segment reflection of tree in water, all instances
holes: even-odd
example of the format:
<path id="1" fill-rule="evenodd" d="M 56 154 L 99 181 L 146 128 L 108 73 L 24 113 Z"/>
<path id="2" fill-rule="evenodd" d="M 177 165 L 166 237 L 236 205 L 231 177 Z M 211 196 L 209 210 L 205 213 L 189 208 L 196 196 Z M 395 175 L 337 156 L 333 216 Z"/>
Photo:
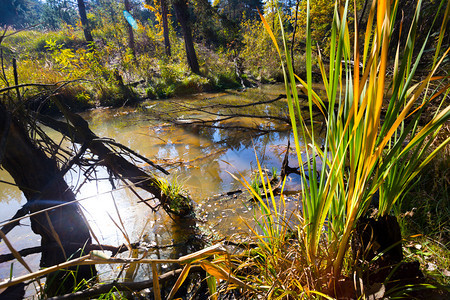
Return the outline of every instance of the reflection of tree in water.
<path id="1" fill-rule="evenodd" d="M 278 155 L 273 147 L 268 147 L 269 145 L 285 143 L 289 136 L 289 131 L 277 132 L 264 132 L 247 129 L 233 129 L 215 128 L 196 124 L 179 126 L 183 133 L 183 138 L 179 139 L 179 144 L 175 147 L 176 151 L 175 157 L 183 158 L 184 162 L 177 167 L 181 174 L 190 174 L 183 183 L 187 187 L 198 197 L 212 196 L 209 194 L 202 194 L 203 190 L 217 193 L 223 192 L 224 184 L 224 164 L 219 162 L 222 157 L 231 151 L 244 163 L 256 167 L 252 163 L 255 159 L 254 148 L 262 164 L 265 164 L 267 159 L 267 167 L 274 167 L 280 169 L 283 155 Z M 245 166 L 244 169 L 248 169 L 251 166 Z M 242 168 L 242 165 L 237 167 Z M 247 171 L 244 171 L 248 176 Z"/>

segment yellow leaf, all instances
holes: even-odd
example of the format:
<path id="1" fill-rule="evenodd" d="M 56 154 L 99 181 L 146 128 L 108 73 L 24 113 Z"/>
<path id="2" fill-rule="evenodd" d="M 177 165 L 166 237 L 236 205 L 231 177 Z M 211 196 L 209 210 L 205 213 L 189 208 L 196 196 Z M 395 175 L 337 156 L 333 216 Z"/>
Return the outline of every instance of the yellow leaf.
<path id="1" fill-rule="evenodd" d="M 173 298 L 175 294 L 178 290 L 187 277 L 189 273 L 191 266 L 191 264 L 187 264 L 183 269 L 180 275 L 172 289 L 168 297 L 169 300 Z"/>

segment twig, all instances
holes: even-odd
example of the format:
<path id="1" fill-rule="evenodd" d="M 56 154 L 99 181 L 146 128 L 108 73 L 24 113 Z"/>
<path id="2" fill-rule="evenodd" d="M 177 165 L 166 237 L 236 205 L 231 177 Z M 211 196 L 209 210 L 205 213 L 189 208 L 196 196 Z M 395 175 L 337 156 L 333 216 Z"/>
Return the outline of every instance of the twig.
<path id="1" fill-rule="evenodd" d="M 5 72 L 3 55 L 3 49 L 0 49 L 1 66 L 2 68 L 2 78 L 6 85 L 7 86 L 9 86 L 9 81 L 8 83 L 7 77 Z M 0 43 L 1 45 L 1 41 Z"/>
<path id="2" fill-rule="evenodd" d="M 19 88 L 32 86 L 39 87 L 53 87 L 58 85 L 60 83 L 49 84 L 45 84 L 27 83 L 23 83 L 25 84 L 20 84 L 12 86 L 7 87 L 0 89 L 0 93 L 6 92 L 6 91 Z"/>
<path id="3" fill-rule="evenodd" d="M 29 211 L 28 205 L 25 204 L 22 208 L 19 209 L 16 213 L 10 220 L 10 221 L 14 219 L 15 221 L 7 223 L 1 228 L 0 229 L 5 235 L 11 231 L 14 227 L 20 224 L 20 220 L 20 218 L 21 218 L 27 215 Z M 2 240 L 1 236 L 0 238 L 0 242 Z M 19 220 L 17 220 L 15 219 L 19 219 Z"/>
<path id="4" fill-rule="evenodd" d="M 0 93 L 6 92 L 6 91 L 18 88 L 34 86 L 37 87 L 52 87 L 57 86 L 60 84 L 64 84 L 64 85 L 79 81 L 89 81 L 85 79 L 76 79 L 74 80 L 66 81 L 62 81 L 51 84 L 47 84 L 31 83 L 25 83 L 12 86 L 10 86 L 0 89 Z"/>
<path id="5" fill-rule="evenodd" d="M 16 30 L 13 32 L 7 35 L 6 34 L 6 33 L 8 26 L 5 27 L 5 35 L 2 37 L 4 38 L 20 33 L 22 31 L 29 30 L 42 24 L 43 23 L 38 23 L 21 29 Z M 1 39 L 0 41 L 1 43 Z"/>
<path id="6" fill-rule="evenodd" d="M 80 157 L 84 154 L 88 147 L 88 144 L 89 143 L 85 142 L 80 149 L 73 158 L 70 159 L 67 163 L 62 166 L 59 172 L 60 172 L 61 176 L 64 176 L 72 167 L 75 163 L 79 161 Z"/>
<path id="7" fill-rule="evenodd" d="M 12 61 L 13 69 L 14 83 L 16 87 L 17 98 L 19 102 L 21 102 L 21 98 L 20 91 L 18 86 L 19 84 L 18 77 L 17 66 L 17 62 L 16 58 L 13 58 Z"/>
<path id="8" fill-rule="evenodd" d="M 3 31 L 3 33 L 0 37 L 0 46 L 3 40 L 7 35 L 6 34 L 8 28 L 8 24 L 7 27 L 6 25 Z"/>

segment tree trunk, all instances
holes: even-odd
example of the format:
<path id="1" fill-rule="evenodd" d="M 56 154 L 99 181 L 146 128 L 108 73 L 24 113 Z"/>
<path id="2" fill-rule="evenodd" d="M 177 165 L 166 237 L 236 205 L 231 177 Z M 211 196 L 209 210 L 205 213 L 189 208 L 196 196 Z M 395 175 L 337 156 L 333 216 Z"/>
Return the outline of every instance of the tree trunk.
<path id="1" fill-rule="evenodd" d="M 73 124 L 73 126 L 67 123 L 55 120 L 49 117 L 38 115 L 39 121 L 43 124 L 71 138 L 73 142 L 80 144 L 86 144 L 93 154 L 97 155 L 100 160 L 100 164 L 106 167 L 110 172 L 130 181 L 138 187 L 143 189 L 154 195 L 160 201 L 163 208 L 169 213 L 180 216 L 186 216 L 192 212 L 192 206 L 189 197 L 183 197 L 183 200 L 177 199 L 178 211 L 173 211 L 170 207 L 170 202 L 174 200 L 160 189 L 156 179 L 121 156 L 116 154 L 108 147 L 91 131 L 87 122 L 80 116 L 71 112 L 62 102 L 56 101 L 57 105 L 66 118 Z M 167 174 L 169 174 L 158 166 L 152 165 Z"/>
<path id="2" fill-rule="evenodd" d="M 128 34 L 128 45 L 130 50 L 131 50 L 133 57 L 135 57 L 135 47 L 133 30 L 132 26 L 127 22 L 126 23 Z M 130 13 L 130 5 L 129 0 L 124 0 L 124 6 L 126 11 Z"/>
<path id="3" fill-rule="evenodd" d="M 25 129 L 18 120 L 10 116 L 4 106 L 0 104 L 0 119 L 11 121 L 0 124 L 0 137 L 7 137 L 2 149 L 3 155 L 1 165 L 13 178 L 27 199 L 26 207 L 30 213 L 36 212 L 57 205 L 76 200 L 75 195 L 64 180 L 55 160 L 49 157 L 31 141 Z M 80 247 L 72 244 L 91 245 L 91 239 L 88 226 L 80 211 L 78 204 L 74 203 L 38 214 L 30 217 L 32 232 L 41 235 L 41 246 L 57 245 L 61 247 L 46 247 L 42 254 L 40 267 L 48 267 L 65 261 L 72 255 L 77 256 L 81 255 Z M 58 288 L 61 293 L 71 289 L 83 279 L 88 279 L 96 274 L 95 267 L 83 266 L 78 268 L 75 277 L 66 272 L 61 272 L 56 275 L 51 273 L 47 278 L 54 278 L 54 280 L 47 279 L 47 285 L 50 285 L 48 292 L 52 295 Z M 62 278 L 67 275 L 63 288 Z"/>
<path id="4" fill-rule="evenodd" d="M 165 48 L 165 52 L 168 57 L 172 56 L 171 55 L 171 49 L 169 37 L 169 32 L 167 14 L 168 16 L 168 10 L 166 0 L 160 0 L 161 11 L 163 28 L 163 32 Z"/>
<path id="5" fill-rule="evenodd" d="M 290 51 L 292 64 L 293 70 L 295 74 L 295 72 L 294 50 L 295 42 L 295 38 L 297 27 L 298 16 L 298 12 L 300 1 L 301 0 L 297 0 L 296 2 L 295 15 L 294 22 L 293 35 L 292 33 L 291 47 Z"/>
<path id="6" fill-rule="evenodd" d="M 194 73 L 199 74 L 199 66 L 194 46 L 193 42 L 191 29 L 189 23 L 189 13 L 187 4 L 185 0 L 174 0 L 173 3 L 177 18 L 181 26 L 185 43 L 185 47 L 187 59 L 190 68 Z"/>
<path id="7" fill-rule="evenodd" d="M 367 0 L 365 0 L 364 3 L 364 5 L 359 17 L 358 24 L 357 22 L 358 28 L 359 29 L 361 29 L 362 23 L 364 19 L 366 23 L 367 22 L 367 18 L 366 21 L 364 17 L 366 9 L 366 8 L 369 1 Z M 355 20 L 357 17 L 358 16 L 355 16 Z"/>
<path id="8" fill-rule="evenodd" d="M 92 43 L 93 41 L 93 39 L 89 25 L 87 17 L 86 12 L 84 1 L 85 0 L 77 0 L 78 6 L 78 8 L 85 37 L 86 41 Z"/>

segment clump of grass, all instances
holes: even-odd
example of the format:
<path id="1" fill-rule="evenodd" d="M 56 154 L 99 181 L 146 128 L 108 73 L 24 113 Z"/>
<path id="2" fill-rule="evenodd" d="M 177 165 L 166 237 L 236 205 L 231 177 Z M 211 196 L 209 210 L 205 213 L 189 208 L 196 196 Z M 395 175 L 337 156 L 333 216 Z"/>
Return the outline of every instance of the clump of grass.
<path id="1" fill-rule="evenodd" d="M 192 204 L 187 192 L 184 187 L 183 184 L 179 183 L 176 177 L 173 177 L 171 181 L 163 177 L 155 176 L 156 183 L 160 189 L 163 195 L 163 199 L 160 204 L 163 205 L 165 210 L 168 212 L 174 213 L 176 215 L 186 215 L 192 212 Z"/>
<path id="2" fill-rule="evenodd" d="M 249 183 L 241 174 L 241 178 L 235 178 L 243 184 L 258 203 L 260 211 L 260 217 L 255 216 L 256 228 L 246 223 L 253 234 L 249 237 L 259 246 L 250 249 L 241 254 L 233 256 L 234 262 L 238 265 L 235 273 L 241 275 L 245 282 L 256 289 L 267 299 L 300 299 L 312 297 L 316 295 L 323 295 L 319 291 L 325 287 L 325 278 L 316 273 L 314 268 L 307 264 L 311 263 L 307 260 L 307 245 L 301 242 L 304 237 L 304 232 L 301 227 L 291 226 L 302 221 L 298 212 L 287 212 L 285 198 L 283 194 L 284 182 L 282 186 L 279 201 L 274 196 L 268 175 L 262 168 L 256 156 L 258 169 L 257 178 L 258 186 Z M 253 297 L 254 291 L 249 290 L 245 293 L 252 293 L 247 297 Z M 258 189 L 262 185 L 262 192 Z"/>
<path id="3" fill-rule="evenodd" d="M 58 45 L 65 48 L 76 49 L 82 48 L 86 46 L 83 36 L 81 31 L 75 29 L 68 25 L 64 30 L 52 31 L 43 31 L 27 30 L 16 32 L 10 30 L 5 33 L 7 37 L 2 43 L 2 47 L 12 50 L 6 52 L 7 55 L 3 58 L 8 62 L 12 56 L 7 54 L 9 53 L 21 57 L 28 55 L 29 56 L 37 55 L 41 59 L 43 58 L 45 53 L 48 52 L 47 41 L 52 40 Z"/>
<path id="4" fill-rule="evenodd" d="M 422 270 L 426 275 L 431 276 L 440 284 L 449 286 L 450 282 L 449 278 L 446 273 L 450 268 L 450 259 L 449 255 L 450 243 L 450 223 L 449 171 L 447 167 L 449 164 L 449 158 L 448 153 L 438 156 L 432 163 L 425 167 L 418 181 L 408 192 L 402 202 L 399 217 L 403 237 L 417 236 L 408 240 L 405 246 L 405 256 L 407 260 L 417 260 L 421 263 Z"/>
<path id="5" fill-rule="evenodd" d="M 263 196 L 262 195 L 260 187 L 261 183 L 261 182 L 258 177 L 259 176 L 256 176 L 252 178 L 251 182 L 251 186 L 252 188 L 259 197 Z"/>
<path id="6" fill-rule="evenodd" d="M 403 229 L 404 228 L 405 235 L 411 235 L 419 233 L 430 237 L 449 247 L 450 245 L 449 223 L 450 211 L 449 182 L 450 175 L 447 167 L 449 164 L 449 157 L 441 155 L 424 169 L 418 181 L 407 193 L 401 207 L 401 211 L 405 212 L 401 216 L 404 221 Z"/>
<path id="7" fill-rule="evenodd" d="M 450 119 L 450 107 L 437 104 L 438 109 L 426 124 L 419 124 L 421 115 L 427 105 L 439 96 L 448 94 L 448 77 L 433 77 L 450 49 L 440 49 L 446 31 L 443 25 L 438 40 L 432 69 L 424 79 L 416 84 L 411 83 L 425 49 L 426 43 L 421 46 L 418 52 L 414 52 L 414 39 L 420 17 L 420 5 L 419 1 L 402 56 L 399 45 L 393 63 L 395 72 L 392 79 L 386 77 L 389 60 L 388 53 L 391 34 L 398 7 L 398 1 L 391 5 L 373 0 L 363 44 L 359 45 L 357 24 L 354 23 L 354 38 L 349 35 L 348 5 L 348 0 L 341 6 L 336 2 L 331 34 L 330 55 L 330 65 L 327 71 L 320 56 L 318 60 L 326 93 L 326 102 L 312 90 L 312 42 L 310 30 L 309 5 L 307 5 L 306 39 L 306 82 L 294 74 L 286 40 L 281 26 L 282 46 L 263 17 L 263 23 L 275 46 L 281 60 L 296 151 L 302 179 L 301 211 L 298 217 L 297 239 L 288 241 L 286 236 L 288 220 L 282 210 L 283 197 L 278 205 L 271 193 L 270 185 L 260 173 L 268 203 L 260 200 L 263 219 L 258 223 L 262 233 L 253 231 L 258 243 L 257 259 L 251 256 L 241 264 L 241 268 L 250 264 L 256 269 L 259 277 L 246 276 L 269 298 L 283 298 L 319 295 L 339 296 L 350 276 L 358 267 L 349 250 L 349 242 L 358 219 L 367 212 L 374 194 L 379 193 L 377 216 L 382 217 L 395 213 L 396 208 L 420 172 L 450 141 L 448 137 L 434 145 L 434 150 L 428 151 L 443 124 Z M 316 106 L 325 117 L 326 135 L 323 145 L 316 145 L 313 110 Z M 297 83 L 308 97 L 309 123 L 303 119 L 297 88 Z M 295 284 L 288 284 L 280 277 L 289 265 L 294 270 L 304 270 L 296 279 Z M 256 198 L 260 196 L 244 179 L 244 184 Z M 386 113 L 382 113 L 383 101 L 390 94 Z M 304 153 L 301 141 L 312 141 Z M 446 18 L 442 24 L 448 19 L 450 7 L 447 3 Z M 433 82 L 438 88 L 432 90 L 428 88 Z M 413 64 L 413 53 L 418 53 Z"/>

